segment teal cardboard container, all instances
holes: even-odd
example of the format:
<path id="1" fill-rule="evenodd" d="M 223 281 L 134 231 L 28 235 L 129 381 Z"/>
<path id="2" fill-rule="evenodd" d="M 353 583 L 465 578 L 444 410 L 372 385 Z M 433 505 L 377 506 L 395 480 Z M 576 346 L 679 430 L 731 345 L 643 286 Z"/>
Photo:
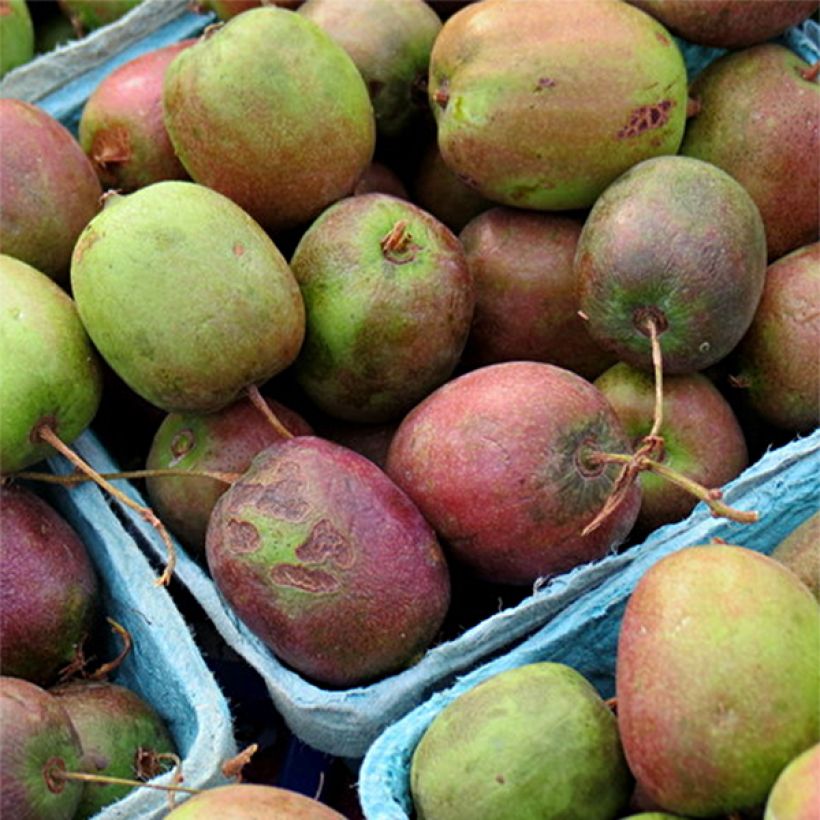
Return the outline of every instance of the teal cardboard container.
<path id="1" fill-rule="evenodd" d="M 516 648 L 471 672 L 445 691 L 440 691 L 388 728 L 369 748 L 359 772 L 360 801 L 367 820 L 407 820 L 414 815 L 408 780 L 413 752 L 430 723 L 448 704 L 483 681 L 506 670 L 541 661 L 557 662 L 571 666 L 587 678 L 605 698 L 614 695 L 615 661 L 620 624 L 628 598 L 641 576 L 661 558 L 690 546 L 706 544 L 717 538 L 767 554 L 789 533 L 820 509 L 820 430 L 811 435 L 769 452 L 726 488 L 725 497 L 731 506 L 758 510 L 762 514 L 758 523 L 746 525 L 713 518 L 702 503 L 686 521 L 659 529 L 642 544 L 629 549 L 622 557 L 629 562 L 602 584 L 573 603 Z"/>
<path id="2" fill-rule="evenodd" d="M 200 789 L 228 783 L 221 771 L 222 764 L 237 753 L 228 704 L 195 643 L 191 632 L 166 589 L 155 585 L 157 573 L 123 525 L 108 497 L 94 484 L 86 483 L 68 488 L 37 483 L 34 487 L 74 528 L 86 546 L 99 577 L 104 614 L 118 622 L 131 634 L 133 648 L 111 680 L 133 690 L 154 707 L 168 726 L 182 762 L 183 786 Z M 100 820 L 155 820 L 168 813 L 168 794 L 152 789 L 136 789 L 95 816 Z M 77 453 L 103 471 L 115 469 L 94 436 L 87 431 L 74 444 Z M 74 472 L 74 467 L 59 455 L 47 461 L 52 473 L 63 475 Z M 109 648 L 111 658 L 116 656 L 122 645 L 112 635 Z M 159 783 L 171 783 L 171 772 L 155 780 Z"/>

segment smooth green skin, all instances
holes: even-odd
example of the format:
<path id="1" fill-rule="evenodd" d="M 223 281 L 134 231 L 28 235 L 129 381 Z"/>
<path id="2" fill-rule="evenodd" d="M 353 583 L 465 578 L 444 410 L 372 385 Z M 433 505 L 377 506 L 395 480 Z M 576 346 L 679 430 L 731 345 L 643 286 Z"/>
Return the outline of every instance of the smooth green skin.
<path id="1" fill-rule="evenodd" d="M 662 812 L 648 812 L 633 815 L 623 818 L 623 820 L 681 820 L 681 815 L 674 815 Z"/>
<path id="2" fill-rule="evenodd" d="M 84 229 L 72 257 L 71 281 L 79 313 L 97 349 L 122 379 L 144 399 L 169 412 L 210 412 L 228 404 L 251 384 L 261 384 L 294 361 L 304 334 L 304 308 L 297 284 L 284 258 L 263 230 L 235 204 L 215 191 L 188 182 L 166 181 L 114 200 Z"/>
<path id="3" fill-rule="evenodd" d="M 375 120 L 365 82 L 347 52 L 313 21 L 285 9 L 266 7 L 245 11 L 177 56 L 166 72 L 163 100 L 166 126 L 175 151 L 191 178 L 233 199 L 267 230 L 276 231 L 306 223 L 334 201 L 350 193 L 371 160 L 375 144 Z"/>
<path id="4" fill-rule="evenodd" d="M 752 321 L 763 291 L 766 274 L 766 242 L 761 215 L 748 193 L 724 171 L 701 160 L 678 156 L 649 159 L 628 170 L 598 198 L 584 224 L 573 265 L 578 283 L 580 308 L 587 317 L 590 335 L 624 362 L 652 372 L 650 335 L 637 324 L 640 312 L 650 308 L 663 314 L 668 326 L 660 335 L 664 373 L 687 373 L 702 370 L 723 358 L 738 344 Z"/>
<path id="5" fill-rule="evenodd" d="M 820 607 L 804 584 L 778 562 L 753 550 L 726 545 L 688 547 L 661 559 L 642 576 L 629 599 L 619 633 L 616 672 L 619 728 L 628 762 L 644 793 L 658 807 L 694 817 L 708 817 L 752 808 L 764 802 L 777 777 L 790 760 L 820 738 Z"/>
<path id="6" fill-rule="evenodd" d="M 769 795 L 765 809 L 764 820 L 816 820 L 818 808 L 820 804 L 820 744 L 816 744 L 798 756 L 786 766 L 775 783 Z"/>
<path id="7" fill-rule="evenodd" d="M 135 766 L 138 749 L 159 753 L 175 753 L 176 749 L 169 733 L 162 720 L 153 708 L 131 690 L 113 683 L 81 681 L 50 689 L 66 711 L 79 737 L 83 753 L 92 771 L 102 775 L 134 779 L 140 774 Z M 77 819 L 91 817 L 104 807 L 124 797 L 131 792 L 133 787 L 122 785 L 88 783 L 85 788 L 76 815 Z M 170 767 L 166 760 L 163 770 Z"/>
<path id="8" fill-rule="evenodd" d="M 487 0 L 469 5 L 448 19 L 433 47 L 430 65 L 429 97 L 438 125 L 438 144 L 448 166 L 483 195 L 502 204 L 542 210 L 589 207 L 608 184 L 634 164 L 650 157 L 676 153 L 684 132 L 687 97 L 686 71 L 682 55 L 666 29 L 647 15 L 625 3 L 606 0 L 575 3 L 558 0 Z"/>
<path id="9" fill-rule="evenodd" d="M 32 59 L 34 55 L 34 28 L 25 0 L 0 0 L 0 78 L 12 69 L 25 63 Z"/>
<path id="10" fill-rule="evenodd" d="M 60 4 L 64 11 L 71 19 L 73 24 L 80 27 L 82 31 L 86 33 L 115 21 L 140 4 L 143 0 L 59 0 Z"/>
<path id="11" fill-rule="evenodd" d="M 180 803 L 166 816 L 167 820 L 252 820 L 263 817 L 279 820 L 345 820 L 343 816 L 322 803 L 299 793 L 276 787 L 256 784 L 234 784 L 209 789 Z"/>
<path id="12" fill-rule="evenodd" d="M 484 820 L 593 820 L 613 818 L 628 801 L 633 783 L 620 746 L 616 719 L 592 686 L 579 673 L 564 664 L 546 663 L 531 664 L 496 674 L 458 697 L 435 717 L 416 748 L 411 762 L 410 787 L 419 820 Z"/>
<path id="13" fill-rule="evenodd" d="M 32 818 L 38 820 L 70 820 L 74 815 L 85 787 L 79 782 L 66 782 L 60 791 L 51 792 L 42 772 L 50 763 L 62 761 L 64 771 L 85 772 L 79 738 L 66 712 L 57 699 L 44 689 L 21 679 L 5 676 L 0 678 L 0 725 L 2 729 L 2 743 L 0 747 L 0 814 L 5 818 Z"/>
<path id="14" fill-rule="evenodd" d="M 709 488 L 719 488 L 740 474 L 748 465 L 748 453 L 744 435 L 731 407 L 710 381 L 702 374 L 688 374 L 663 378 L 663 421 L 660 432 L 664 440 L 664 465 Z M 653 376 L 619 362 L 593 382 L 612 405 L 628 436 L 636 443 L 651 432 L 654 417 L 655 389 Z M 640 474 L 641 494 L 641 508 L 636 525 L 643 531 L 651 531 L 664 524 L 683 519 L 699 503 L 697 498 L 658 475 L 647 471 Z"/>
<path id="15" fill-rule="evenodd" d="M 437 14 L 422 0 L 307 0 L 296 12 L 321 26 L 350 55 L 368 86 L 375 113 L 377 130 L 380 136 L 393 137 L 401 133 L 418 114 L 420 109 L 413 97 L 413 85 L 421 80 L 426 81 L 430 55 L 434 41 L 442 26 Z"/>
<path id="16" fill-rule="evenodd" d="M 775 548 L 771 556 L 785 565 L 795 573 L 811 591 L 815 597 L 820 603 L 820 512 L 817 512 L 800 525 Z"/>
<path id="17" fill-rule="evenodd" d="M 384 194 L 369 194 L 341 200 L 322 214 L 305 233 L 290 261 L 305 302 L 307 321 L 305 344 L 295 364 L 296 377 L 310 398 L 329 415 L 351 421 L 379 423 L 399 418 L 450 376 L 467 341 L 475 300 L 473 281 L 461 246 L 447 228 L 412 204 Z M 410 251 L 397 251 L 393 256 L 382 248 L 382 241 L 401 222 L 406 223 Z"/>
<path id="18" fill-rule="evenodd" d="M 817 352 L 820 347 L 820 312 L 817 307 L 820 290 L 820 242 L 815 242 L 781 258 L 768 267 L 762 295 L 750 327 L 733 354 L 735 379 L 743 391 L 745 400 L 757 414 L 771 424 L 793 432 L 810 433 L 820 422 L 820 367 L 816 366 Z"/>
<path id="19" fill-rule="evenodd" d="M 100 364 L 71 298 L 48 277 L 23 262 L 0 254 L 0 395 L 3 401 L 0 416 L 0 473 L 7 474 L 21 470 L 54 453 L 50 445 L 32 439 L 36 426 L 47 421 L 64 442 L 70 444 L 92 421 L 99 405 L 102 387 Z"/>

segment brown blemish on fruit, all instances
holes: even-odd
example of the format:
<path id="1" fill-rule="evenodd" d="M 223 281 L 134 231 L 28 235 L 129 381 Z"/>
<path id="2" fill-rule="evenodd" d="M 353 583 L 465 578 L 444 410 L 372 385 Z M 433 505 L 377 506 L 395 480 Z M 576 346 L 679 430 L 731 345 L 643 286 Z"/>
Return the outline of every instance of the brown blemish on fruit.
<path id="1" fill-rule="evenodd" d="M 119 125 L 97 132 L 93 140 L 91 151 L 91 159 L 99 166 L 104 169 L 113 164 L 124 163 L 131 159 L 133 155 L 130 142 L 130 137 L 127 127 Z"/>
<path id="2" fill-rule="evenodd" d="M 669 120 L 669 112 L 674 103 L 670 100 L 664 100 L 656 104 L 641 106 L 633 110 L 626 125 L 617 133 L 618 138 L 627 138 L 639 135 L 646 131 L 661 127 Z"/>
<path id="3" fill-rule="evenodd" d="M 502 785 L 506 783 L 505 777 L 501 774 L 497 774 L 495 777 L 496 782 Z"/>
<path id="4" fill-rule="evenodd" d="M 195 436 L 192 430 L 187 428 L 178 432 L 173 438 L 170 444 L 170 449 L 174 459 L 174 463 L 180 459 L 193 449 L 195 442 Z"/>
<path id="5" fill-rule="evenodd" d="M 226 526 L 226 540 L 232 552 L 247 554 L 257 551 L 261 545 L 261 541 L 258 530 L 253 525 L 248 522 L 235 519 L 230 519 Z"/>
<path id="6" fill-rule="evenodd" d="M 303 519 L 309 509 L 309 503 L 301 496 L 302 484 L 301 480 L 290 478 L 284 478 L 263 489 L 258 499 L 258 503 L 262 506 L 266 514 L 289 521 L 298 521 Z"/>
<path id="7" fill-rule="evenodd" d="M 655 32 L 656 39 L 663 45 L 667 46 L 671 45 L 671 40 L 661 32 Z"/>
<path id="8" fill-rule="evenodd" d="M 702 106 L 700 98 L 696 97 L 688 97 L 687 104 L 686 115 L 687 119 L 696 116 L 700 113 Z"/>
<path id="9" fill-rule="evenodd" d="M 282 586 L 288 586 L 305 591 L 315 593 L 331 593 L 337 591 L 340 585 L 336 578 L 324 571 L 291 564 L 281 564 L 271 568 L 270 577 L 273 583 Z"/>
<path id="10" fill-rule="evenodd" d="M 4 16 L 10 14 L 11 12 L 10 0 L 0 0 L 0 16 Z"/>
<path id="11" fill-rule="evenodd" d="M 549 77 L 540 77 L 534 89 L 535 92 L 539 92 L 546 88 L 554 88 L 557 84 L 556 80 Z"/>
<path id="12" fill-rule="evenodd" d="M 449 94 L 449 82 L 447 79 L 443 79 L 440 84 L 438 89 L 433 93 L 433 101 L 443 109 L 446 109 L 450 97 Z"/>
<path id="13" fill-rule="evenodd" d="M 307 563 L 318 564 L 330 562 L 343 569 L 349 568 L 353 564 L 355 555 L 348 540 L 326 519 L 322 519 L 313 528 L 307 540 L 295 550 L 296 557 Z"/>
<path id="14" fill-rule="evenodd" d="M 245 248 L 241 243 L 237 242 L 233 246 L 232 250 L 235 256 L 240 257 L 245 253 Z"/>

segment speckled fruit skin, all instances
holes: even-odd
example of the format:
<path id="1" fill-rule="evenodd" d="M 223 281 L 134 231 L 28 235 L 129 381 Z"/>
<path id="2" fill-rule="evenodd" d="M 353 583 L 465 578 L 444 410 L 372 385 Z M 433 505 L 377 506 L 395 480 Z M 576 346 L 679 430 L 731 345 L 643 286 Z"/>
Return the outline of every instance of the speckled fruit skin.
<path id="1" fill-rule="evenodd" d="M 152 707 L 134 692 L 125 687 L 107 682 L 77 681 L 55 687 L 50 690 L 66 711 L 79 737 L 84 756 L 91 770 L 102 775 L 134 779 L 142 775 L 138 762 L 139 752 L 163 754 L 176 752 L 173 741 L 162 719 Z M 132 787 L 123 785 L 87 783 L 77 810 L 77 817 L 92 817 L 106 806 L 124 797 L 132 791 Z M 160 765 L 158 774 L 173 767 L 166 762 Z"/>
<path id="2" fill-rule="evenodd" d="M 562 572 L 580 564 L 601 558 L 630 532 L 640 505 L 640 490 L 635 484 L 620 507 L 598 529 L 583 537 L 580 532 L 600 511 L 620 470 L 617 466 L 593 467 L 586 462 L 587 453 L 596 449 L 620 453 L 631 453 L 630 443 L 611 407 L 597 389 L 576 374 L 544 363 L 511 362 L 482 367 L 448 382 L 413 409 L 401 422 L 388 451 L 387 473 L 413 500 L 449 548 L 451 554 L 479 576 L 493 582 L 528 585 L 540 577 Z"/>
<path id="3" fill-rule="evenodd" d="M 138 394 L 166 412 L 212 412 L 232 402 L 251 384 L 260 384 L 294 362 L 304 335 L 304 307 L 298 286 L 283 256 L 257 223 L 227 198 L 205 187 L 187 182 L 159 182 L 111 202 L 82 233 L 73 255 L 71 281 L 80 316 L 94 344 L 115 372 Z"/>
<path id="4" fill-rule="evenodd" d="M 817 816 L 817 808 L 820 804 L 820 743 L 795 757 L 782 772 L 769 795 L 766 805 L 764 820 L 814 820 Z"/>
<path id="5" fill-rule="evenodd" d="M 175 154 L 165 127 L 162 103 L 163 83 L 167 67 L 179 52 L 193 44 L 196 40 L 187 40 L 152 51 L 126 63 L 105 77 L 86 102 L 79 125 L 79 140 L 83 149 L 92 161 L 102 185 L 125 193 L 165 179 L 187 179 L 187 173 Z"/>
<path id="6" fill-rule="evenodd" d="M 459 235 L 476 288 L 476 307 L 464 358 L 477 365 L 516 360 L 541 361 L 569 369 L 591 380 L 615 362 L 615 358 L 593 341 L 579 315 L 573 261 L 583 222 L 577 218 L 498 207 L 484 212 L 469 222 Z"/>
<path id="7" fill-rule="evenodd" d="M 244 783 L 211 788 L 178 804 L 167 816 L 167 820 L 212 820 L 216 818 L 223 820 L 250 820 L 262 816 L 285 820 L 345 820 L 343 816 L 323 803 L 296 792 L 272 786 Z"/>
<path id="8" fill-rule="evenodd" d="M 483 820 L 608 820 L 626 805 L 633 784 L 618 737 L 617 720 L 590 683 L 574 669 L 559 663 L 533 663 L 493 675 L 446 706 L 434 719 L 416 747 L 411 763 L 410 786 L 418 820 L 454 820 L 466 817 Z"/>
<path id="9" fill-rule="evenodd" d="M 449 603 L 449 575 L 435 534 L 409 499 L 368 458 L 316 437 L 296 437 L 270 447 L 257 456 L 248 472 L 217 501 L 208 530 L 206 545 L 208 564 L 217 586 L 244 623 L 282 659 L 303 674 L 325 685 L 350 687 L 396 671 L 410 664 L 430 643 L 441 625 Z"/>
<path id="10" fill-rule="evenodd" d="M 616 0 L 590 0 L 581 4 L 556 0 L 490 0 L 470 5 L 447 20 L 433 47 L 430 68 L 429 95 L 438 126 L 438 143 L 446 164 L 483 195 L 503 204 L 542 210 L 589 207 L 610 182 L 640 160 L 677 151 L 684 131 L 687 97 L 686 71 L 681 53 L 665 28 L 640 10 Z"/>
<path id="11" fill-rule="evenodd" d="M 449 377 L 458 362 L 467 339 L 475 301 L 473 282 L 459 240 L 438 220 L 408 202 L 383 194 L 370 194 L 343 199 L 324 212 L 304 234 L 290 262 L 302 293 L 306 311 L 306 339 L 295 364 L 296 378 L 312 401 L 326 413 L 350 421 L 379 423 L 398 418 Z M 392 249 L 385 242 L 394 229 L 403 235 L 399 245 Z"/>
<path id="12" fill-rule="evenodd" d="M 3 732 L 3 741 L 0 745 L 0 814 L 5 818 L 36 818 L 40 820 L 66 820 L 73 817 L 82 795 L 83 784 L 76 782 L 54 782 L 50 788 L 43 771 L 55 766 L 66 771 L 83 772 L 81 747 L 78 736 L 67 714 L 57 699 L 35 684 L 14 677 L 4 676 L 0 678 L 0 722 Z"/>
<path id="13" fill-rule="evenodd" d="M 741 547 L 713 545 L 685 548 L 658 561 L 640 579 L 627 604 L 619 635 L 616 666 L 618 718 L 623 745 L 631 770 L 649 797 L 666 810 L 694 817 L 709 817 L 752 808 L 763 802 L 780 772 L 793 757 L 820 740 L 820 605 L 790 571 L 769 557 Z"/>
<path id="14" fill-rule="evenodd" d="M 83 543 L 73 529 L 51 506 L 28 490 L 14 485 L 0 486 L 0 563 L 4 580 L 0 588 L 0 664 L 4 674 L 25 679 L 42 686 L 51 684 L 61 669 L 75 659 L 77 650 L 90 631 L 98 606 L 98 589 L 97 578 Z"/>
<path id="15" fill-rule="evenodd" d="M 820 84 L 803 76 L 810 66 L 785 46 L 769 43 L 727 55 L 706 68 L 693 82 L 690 94 L 701 103 L 697 115 L 689 120 L 680 153 L 710 162 L 726 171 L 746 189 L 759 208 L 765 227 L 769 260 L 773 261 L 793 250 L 816 240 L 820 231 L 820 211 L 817 204 L 817 192 L 820 185 L 820 164 L 811 160 L 820 154 Z M 763 7 L 767 3 L 743 4 Z"/>
<path id="16" fill-rule="evenodd" d="M 793 571 L 810 590 L 816 599 L 820 600 L 820 511 L 818 511 L 789 534 L 774 550 L 771 554 L 773 558 L 779 561 Z"/>
<path id="17" fill-rule="evenodd" d="M 34 30 L 32 20 L 25 0 L 0 0 L 0 79 L 12 69 L 27 62 L 34 57 Z"/>
<path id="18" fill-rule="evenodd" d="M 268 446 L 282 439 L 281 435 L 261 412 L 247 399 L 242 399 L 212 414 L 169 414 L 157 429 L 148 454 L 146 468 L 150 470 L 167 468 L 242 473 L 247 470 L 255 456 Z M 147 477 L 146 485 L 151 504 L 167 527 L 195 553 L 204 555 L 205 539 L 209 519 L 215 503 L 229 485 L 214 479 L 189 476 Z M 280 422 L 294 435 L 310 435 L 312 429 L 298 414 L 275 401 L 268 400 L 268 404 Z"/>
<path id="19" fill-rule="evenodd" d="M 818 6 L 817 0 L 767 0 L 763 2 L 749 2 L 745 0 L 628 0 L 633 4 L 655 17 L 676 34 L 693 43 L 732 49 L 741 49 L 777 36 L 790 27 L 809 17 Z"/>
<path id="20" fill-rule="evenodd" d="M 48 277 L 26 264 L 8 256 L 0 255 L 0 394 L 4 402 L 0 416 L 0 474 L 9 474 L 23 469 L 55 453 L 51 446 L 37 439 L 37 426 L 47 422 L 65 442 L 70 444 L 90 423 L 96 414 L 101 397 L 102 379 L 100 362 L 84 328 L 72 299 Z"/>
<path id="21" fill-rule="evenodd" d="M 374 110 L 378 134 L 385 138 L 400 135 L 420 113 L 421 107 L 416 101 L 420 84 L 426 82 L 431 49 L 442 26 L 441 20 L 424 0 L 306 0 L 297 12 L 322 27 L 350 56 L 367 84 Z"/>
<path id="22" fill-rule="evenodd" d="M 583 227 L 574 262 L 581 311 L 589 318 L 588 327 L 592 337 L 627 363 L 644 370 L 653 369 L 649 333 L 639 327 L 646 314 L 662 314 L 667 326 L 660 335 L 664 372 L 672 374 L 699 371 L 722 359 L 736 346 L 750 325 L 762 293 L 766 269 L 766 250 L 764 229 L 758 209 L 745 190 L 725 172 L 701 160 L 680 156 L 655 158 L 641 163 L 620 177 L 598 198 Z"/>
<path id="23" fill-rule="evenodd" d="M 743 432 L 731 407 L 714 385 L 702 374 L 689 374 L 663 378 L 663 422 L 660 432 L 664 440 L 664 464 L 709 488 L 719 488 L 739 475 L 748 465 L 748 452 Z M 619 362 L 599 377 L 594 383 L 611 404 L 632 441 L 637 442 L 650 433 L 653 421 L 655 394 L 654 380 L 652 376 Z M 681 520 L 689 514 L 698 502 L 695 497 L 658 475 L 644 471 L 640 477 L 642 492 L 641 510 L 635 527 L 642 532 L 649 532 L 665 524 Z"/>
<path id="24" fill-rule="evenodd" d="M 820 369 L 816 366 L 820 340 L 820 242 L 790 253 L 769 266 L 762 297 L 751 325 L 736 351 L 734 375 L 747 403 L 768 422 L 782 428 L 799 432 L 810 432 L 820 421 Z"/>
<path id="25" fill-rule="evenodd" d="M 0 178 L 3 182 L 0 200 L 0 252 L 24 261 L 61 283 L 67 280 L 73 246 L 84 227 L 98 211 L 102 190 L 92 165 L 71 133 L 55 119 L 36 106 L 14 99 L 0 99 L 0 119 L 3 125 L 3 149 L 0 153 Z"/>
<path id="26" fill-rule="evenodd" d="M 366 87 L 350 56 L 316 24 L 289 10 L 267 7 L 245 11 L 177 56 L 166 73 L 164 97 L 165 122 L 175 151 L 193 179 L 230 197 L 268 230 L 275 231 L 308 222 L 333 201 L 349 194 L 372 158 L 375 142 L 374 115 Z"/>

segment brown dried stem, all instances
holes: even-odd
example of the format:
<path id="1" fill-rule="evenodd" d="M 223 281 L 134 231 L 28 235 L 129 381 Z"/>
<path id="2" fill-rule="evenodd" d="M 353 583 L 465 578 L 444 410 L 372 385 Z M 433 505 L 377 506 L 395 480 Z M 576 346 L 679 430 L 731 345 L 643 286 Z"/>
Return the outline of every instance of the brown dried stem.
<path id="1" fill-rule="evenodd" d="M 283 438 L 288 439 L 293 438 L 294 434 L 289 431 L 273 412 L 255 384 L 251 384 L 247 389 L 248 396 L 251 402 L 266 418 L 273 427 Z"/>
<path id="2" fill-rule="evenodd" d="M 727 505 L 722 501 L 722 492 L 718 489 L 710 489 L 687 477 L 679 472 L 644 455 L 638 457 L 621 454 L 613 454 L 596 452 L 588 456 L 591 463 L 623 463 L 627 469 L 634 463 L 637 467 L 638 472 L 647 470 L 662 476 L 674 484 L 685 490 L 707 504 L 715 517 L 723 517 L 741 523 L 753 523 L 759 520 L 759 514 L 754 511 L 741 511 Z"/>
<path id="3" fill-rule="evenodd" d="M 168 558 L 165 569 L 159 578 L 155 581 L 155 585 L 166 585 L 170 582 L 176 563 L 176 551 L 166 528 L 151 509 L 136 502 L 104 478 L 83 459 L 62 441 L 48 425 L 41 425 L 37 431 L 38 437 L 50 445 L 79 469 L 84 472 L 96 483 L 123 504 L 136 512 L 156 529 L 166 547 Z"/>
<path id="4" fill-rule="evenodd" d="M 197 477 L 208 478 L 229 484 L 233 484 L 241 477 L 241 473 L 220 472 L 195 469 L 160 468 L 104 473 L 98 475 L 107 480 L 128 480 L 158 477 Z M 16 478 L 69 486 L 95 480 L 86 474 L 77 472 L 66 475 L 57 475 L 32 471 L 22 471 L 14 474 Z"/>
<path id="5" fill-rule="evenodd" d="M 47 780 L 62 780 L 141 787 L 170 792 L 184 792 L 190 794 L 199 794 L 203 790 L 175 785 L 154 784 L 133 779 L 86 773 L 65 771 L 54 765 L 46 774 Z"/>
<path id="6" fill-rule="evenodd" d="M 106 619 L 112 628 L 122 639 L 123 645 L 118 655 L 111 661 L 104 663 L 93 673 L 88 676 L 88 679 L 94 681 L 103 680 L 120 666 L 131 651 L 133 644 L 130 633 L 121 625 L 112 618 L 108 617 Z"/>

